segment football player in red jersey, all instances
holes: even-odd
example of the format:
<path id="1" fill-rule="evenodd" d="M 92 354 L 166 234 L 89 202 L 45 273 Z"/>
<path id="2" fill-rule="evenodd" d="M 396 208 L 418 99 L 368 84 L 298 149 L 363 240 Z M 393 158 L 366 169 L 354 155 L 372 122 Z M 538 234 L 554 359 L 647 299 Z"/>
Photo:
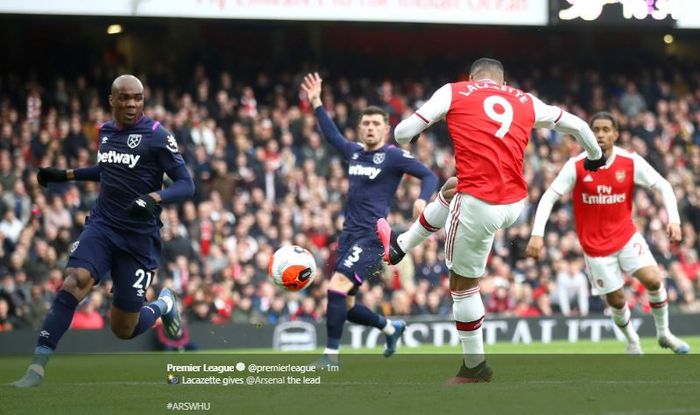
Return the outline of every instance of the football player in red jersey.
<path id="1" fill-rule="evenodd" d="M 527 193 L 527 185 L 522 173 L 524 153 L 533 128 L 548 128 L 573 135 L 588 153 L 585 163 L 587 169 L 593 171 L 605 164 L 605 159 L 588 125 L 581 119 L 555 106 L 547 105 L 537 98 L 505 83 L 503 65 L 495 59 L 480 58 L 471 65 L 469 81 L 445 84 L 420 108 L 396 127 L 395 138 L 400 143 L 407 143 L 431 125 L 444 118 L 454 144 L 457 176 L 456 194 L 448 206 L 444 197 L 449 189 L 442 189 L 441 195 L 428 205 L 414 225 L 404 234 L 397 236 L 392 233 L 387 221 L 380 219 L 377 224 L 377 232 L 384 248 L 385 259 L 394 263 L 433 232 L 446 225 L 445 257 L 450 273 L 450 289 L 454 301 L 453 312 L 464 353 L 462 365 L 452 383 L 467 383 L 491 380 L 493 371 L 486 363 L 483 348 L 482 324 L 484 316 L 484 308 L 479 291 L 479 278 L 484 274 L 487 259 L 496 232 L 513 224 L 522 211 Z"/>
<path id="2" fill-rule="evenodd" d="M 542 251 L 545 225 L 554 204 L 563 195 L 573 191 L 572 203 L 576 228 L 582 248 L 593 294 L 604 295 L 612 311 L 612 319 L 624 334 L 628 343 L 627 352 L 631 354 L 642 354 L 639 338 L 630 320 L 630 312 L 625 298 L 623 272 L 633 275 L 646 287 L 657 332 L 657 339 L 660 346 L 682 354 L 690 352 L 688 344 L 674 336 L 669 329 L 667 296 L 657 264 L 644 238 L 637 230 L 632 219 L 632 203 L 636 185 L 656 190 L 661 193 L 669 221 L 666 229 L 671 242 L 681 241 L 681 229 L 677 203 L 672 186 L 639 155 L 613 146 L 619 135 L 617 120 L 609 112 L 601 112 L 594 115 L 591 122 L 592 129 L 607 160 L 607 164 L 596 172 L 586 172 L 583 167 L 583 155 L 572 158 L 566 163 L 547 191 L 543 195 L 538 206 L 531 237 L 526 251 L 527 255 L 537 259 Z"/>

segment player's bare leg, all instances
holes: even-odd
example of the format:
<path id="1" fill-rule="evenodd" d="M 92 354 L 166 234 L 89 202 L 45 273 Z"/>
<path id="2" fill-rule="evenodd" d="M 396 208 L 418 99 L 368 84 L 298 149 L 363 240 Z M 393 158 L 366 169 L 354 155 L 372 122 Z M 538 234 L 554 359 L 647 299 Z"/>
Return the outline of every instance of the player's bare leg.
<path id="1" fill-rule="evenodd" d="M 672 334 L 669 327 L 668 316 L 668 309 L 667 292 L 663 285 L 659 271 L 657 266 L 649 266 L 640 269 L 632 274 L 648 289 L 648 296 L 657 332 L 657 341 L 661 347 L 671 349 L 674 353 L 681 354 L 685 354 L 689 352 L 690 348 L 688 344 Z"/>
<path id="2" fill-rule="evenodd" d="M 482 324 L 484 318 L 485 310 L 480 294 L 478 277 L 472 278 L 461 276 L 451 271 L 450 280 L 450 288 L 453 300 L 453 312 L 457 329 L 464 354 L 461 366 L 456 376 L 447 382 L 451 384 L 475 383 L 480 382 L 490 382 L 493 377 L 493 370 L 486 363 L 483 343 Z"/>
<path id="3" fill-rule="evenodd" d="M 401 261 L 409 251 L 423 242 L 438 230 L 444 227 L 449 211 L 449 205 L 456 192 L 457 181 L 456 177 L 451 177 L 445 183 L 436 197 L 427 205 L 418 218 L 407 231 L 399 235 L 392 231 L 386 219 L 380 218 L 377 222 L 377 233 L 384 249 L 384 260 L 389 264 L 394 265 Z"/>
<path id="4" fill-rule="evenodd" d="M 32 361 L 24 376 L 17 381 L 13 382 L 12 386 L 23 388 L 38 386 L 42 383 L 46 364 L 56 348 L 60 340 L 69 327 L 78 304 L 88 295 L 95 283 L 89 270 L 81 268 L 67 268 L 64 273 L 64 279 L 62 287 L 55 298 L 42 326 L 34 353 Z"/>
<path id="5" fill-rule="evenodd" d="M 176 298 L 173 292 L 168 287 L 161 290 L 158 299 L 146 305 L 140 306 L 139 310 L 134 312 L 122 309 L 122 303 L 114 303 L 111 308 L 111 328 L 116 337 L 123 339 L 131 339 L 141 334 L 153 326 L 153 325 L 158 318 L 162 318 L 166 336 L 172 339 L 178 339 L 181 335 L 181 326 L 179 313 Z"/>
<path id="6" fill-rule="evenodd" d="M 139 320 L 139 312 L 128 312 L 121 310 L 113 305 L 111 306 L 110 313 L 110 326 L 112 331 L 117 338 L 124 339 L 130 339 Z"/>
<path id="7" fill-rule="evenodd" d="M 627 341 L 627 348 L 626 350 L 628 354 L 643 354 L 640 343 L 639 337 L 635 330 L 631 320 L 631 314 L 625 297 L 624 290 L 621 288 L 606 295 L 606 301 L 611 308 L 613 321 L 623 333 Z"/>

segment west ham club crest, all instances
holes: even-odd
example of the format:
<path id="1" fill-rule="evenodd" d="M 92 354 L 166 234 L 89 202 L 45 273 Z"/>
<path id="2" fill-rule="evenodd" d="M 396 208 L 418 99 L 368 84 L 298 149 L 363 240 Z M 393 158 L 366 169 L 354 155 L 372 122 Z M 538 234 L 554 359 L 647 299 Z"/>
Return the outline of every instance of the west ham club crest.
<path id="1" fill-rule="evenodd" d="M 142 134 L 130 134 L 127 139 L 127 143 L 128 147 L 133 149 L 133 148 L 137 147 L 140 143 L 142 138 Z"/>

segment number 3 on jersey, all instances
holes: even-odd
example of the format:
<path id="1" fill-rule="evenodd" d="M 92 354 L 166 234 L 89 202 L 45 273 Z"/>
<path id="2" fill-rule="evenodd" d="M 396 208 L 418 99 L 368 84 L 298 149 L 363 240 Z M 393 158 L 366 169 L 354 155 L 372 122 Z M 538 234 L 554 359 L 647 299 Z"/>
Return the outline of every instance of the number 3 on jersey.
<path id="1" fill-rule="evenodd" d="M 513 109 L 510 103 L 505 98 L 498 96 L 488 96 L 483 103 L 483 108 L 486 115 L 491 119 L 501 124 L 500 126 L 494 135 L 498 138 L 503 139 L 510 127 L 513 120 Z M 502 112 L 497 112 L 495 106 L 502 108 Z"/>
<path id="2" fill-rule="evenodd" d="M 351 255 L 347 257 L 343 264 L 346 267 L 351 268 L 354 264 L 354 263 L 358 261 L 363 250 L 361 247 L 357 246 L 353 246 Z"/>

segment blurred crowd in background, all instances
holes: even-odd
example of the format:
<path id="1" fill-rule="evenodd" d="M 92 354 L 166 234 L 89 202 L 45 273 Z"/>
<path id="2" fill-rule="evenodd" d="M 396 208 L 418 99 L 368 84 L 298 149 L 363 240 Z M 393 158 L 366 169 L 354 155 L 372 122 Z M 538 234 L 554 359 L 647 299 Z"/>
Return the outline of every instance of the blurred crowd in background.
<path id="1" fill-rule="evenodd" d="M 192 201 L 164 208 L 162 266 L 148 293 L 152 296 L 163 284 L 173 286 L 182 296 L 186 318 L 191 322 L 272 324 L 288 320 L 320 321 L 324 318 L 326 288 L 343 219 L 343 210 L 348 184 L 344 162 L 319 132 L 315 118 L 298 90 L 303 73 L 260 73 L 252 77 L 196 66 L 188 82 L 174 82 L 164 71 L 137 73 L 146 87 L 145 113 L 172 130 L 194 178 L 197 191 Z M 39 327 L 61 282 L 68 254 L 98 196 L 99 184 L 83 182 L 53 184 L 43 190 L 36 181 L 36 167 L 78 168 L 95 164 L 99 125 L 112 117 L 106 100 L 109 84 L 117 72 L 106 65 L 77 77 L 40 80 L 18 74 L 0 76 L 0 331 Z M 666 214 L 660 195 L 639 188 L 634 198 L 636 221 L 664 272 L 671 312 L 700 312 L 700 287 L 697 236 L 700 226 L 700 72 L 673 71 L 651 67 L 628 73 L 548 65 L 546 69 L 507 73 L 507 82 L 587 119 L 596 111 L 607 110 L 617 115 L 622 129 L 618 145 L 641 154 L 674 186 L 682 219 L 683 242 L 672 246 L 665 235 Z M 555 206 L 545 235 L 546 251 L 539 262 L 524 257 L 537 201 L 568 158 L 582 151 L 570 137 L 545 129 L 533 131 L 527 151 L 524 174 L 530 187 L 526 208 L 515 226 L 498 234 L 480 290 L 489 316 L 577 316 L 606 312 L 602 299 L 591 296 L 568 196 Z M 370 308 L 386 315 L 451 315 L 451 302 L 443 253 L 444 235 L 442 229 L 399 264 L 370 279 L 359 289 L 358 298 Z M 355 140 L 357 116 L 366 105 L 377 104 L 388 110 L 392 126 L 409 115 L 448 79 L 444 73 L 432 79 L 347 78 L 324 72 L 323 104 L 347 139 Z M 320 272 L 309 290 L 289 294 L 274 286 L 266 272 L 271 253 L 284 244 L 299 244 L 314 253 Z M 455 174 L 452 146 L 444 123 L 439 123 L 408 148 L 421 161 L 432 168 L 442 181 Z M 98 329 L 108 324 L 111 283 L 107 277 L 79 307 L 72 324 L 75 329 Z M 407 178 L 399 188 L 389 220 L 398 231 L 410 227 L 413 202 L 419 193 L 419 181 Z M 625 280 L 633 313 L 649 313 L 645 290 L 635 279 Z"/>

